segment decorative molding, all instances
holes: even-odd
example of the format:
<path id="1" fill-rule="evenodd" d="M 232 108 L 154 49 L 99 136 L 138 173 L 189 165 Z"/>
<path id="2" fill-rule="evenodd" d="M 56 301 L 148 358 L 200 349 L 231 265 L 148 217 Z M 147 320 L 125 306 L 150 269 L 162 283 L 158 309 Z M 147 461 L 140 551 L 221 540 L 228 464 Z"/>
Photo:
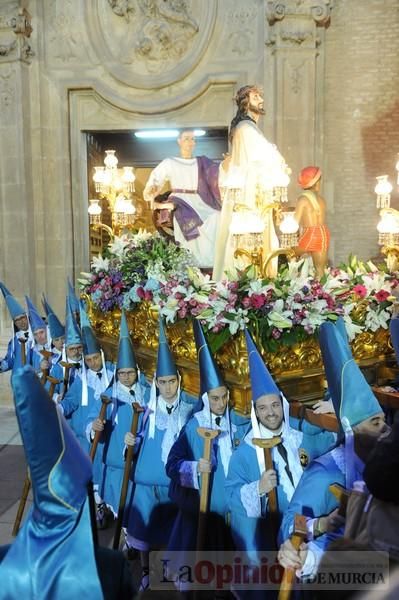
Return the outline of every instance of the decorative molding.
<path id="1" fill-rule="evenodd" d="M 86 21 L 92 46 L 99 62 L 113 78 L 131 87 L 142 89 L 163 88 L 184 78 L 195 68 L 209 44 L 216 19 L 218 0 L 200 3 L 195 0 L 107 0 L 85 0 Z"/>
<path id="2" fill-rule="evenodd" d="M 315 48 L 320 44 L 321 40 L 318 32 L 321 27 L 325 27 L 330 21 L 331 9 L 331 0 L 268 0 L 266 6 L 266 17 L 269 25 L 273 28 L 265 42 L 267 46 L 293 47 L 304 46 L 302 47 Z"/>
<path id="3" fill-rule="evenodd" d="M 191 7 L 186 0 L 135 0 L 108 0 L 113 12 L 118 16 L 124 16 L 127 23 L 132 23 L 134 27 L 133 32 L 130 28 L 129 34 L 134 34 L 130 37 L 136 41 L 132 45 L 130 39 L 127 46 L 123 44 L 120 55 L 121 62 L 127 64 L 141 62 L 146 72 L 156 74 L 161 72 L 166 68 L 184 58 L 192 44 L 192 38 L 199 32 L 199 26 L 195 18 L 190 16 Z"/>
<path id="4" fill-rule="evenodd" d="M 5 57 L 3 56 L 8 56 L 9 54 L 15 50 L 16 50 L 17 44 L 16 40 L 14 40 L 14 41 L 8 44 L 0 45 L 0 56 Z"/>
<path id="5" fill-rule="evenodd" d="M 0 123 L 3 122 L 3 125 L 10 122 L 11 113 L 14 111 L 15 103 L 15 86 L 11 82 L 15 75 L 15 70 L 9 65 L 3 69 L 0 69 Z"/>
<path id="6" fill-rule="evenodd" d="M 223 48 L 238 57 L 243 58 L 253 54 L 255 50 L 254 48 L 256 40 L 253 25 L 258 16 L 258 10 L 256 6 L 246 3 L 246 5 L 231 9 L 227 14 L 227 32 L 223 37 Z"/>
<path id="7" fill-rule="evenodd" d="M 46 57 L 49 66 L 58 69 L 68 69 L 73 65 L 79 64 L 80 66 L 88 63 L 87 56 L 82 33 L 83 19 L 80 13 L 83 10 L 78 6 L 72 4 L 71 0 L 52 0 L 44 16 L 45 20 L 45 31 L 49 31 L 45 38 L 45 43 L 47 44 Z"/>
<path id="8" fill-rule="evenodd" d="M 267 0 L 266 7 L 266 13 L 267 19 L 270 25 L 274 25 L 276 22 L 281 21 L 287 17 L 310 17 L 319 25 L 327 25 L 330 19 L 332 4 L 331 0 Z"/>
<path id="9" fill-rule="evenodd" d="M 32 57 L 34 53 L 28 41 L 32 32 L 31 19 L 31 15 L 23 5 L 23 3 L 17 2 L 10 2 L 0 8 L 0 64 L 5 62 L 20 61 L 30 63 Z"/>
<path id="10" fill-rule="evenodd" d="M 302 84 L 304 80 L 304 74 L 306 66 L 306 60 L 298 64 L 290 64 L 289 69 L 290 73 L 289 74 L 290 79 L 291 89 L 294 94 L 298 94 L 301 90 Z"/>

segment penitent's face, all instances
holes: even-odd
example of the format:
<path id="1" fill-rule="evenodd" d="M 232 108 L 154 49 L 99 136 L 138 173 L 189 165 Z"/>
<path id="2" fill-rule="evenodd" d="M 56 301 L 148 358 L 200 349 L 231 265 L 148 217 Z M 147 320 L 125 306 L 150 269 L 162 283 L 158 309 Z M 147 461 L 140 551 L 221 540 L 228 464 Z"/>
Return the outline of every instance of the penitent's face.
<path id="1" fill-rule="evenodd" d="M 379 438 L 390 433 L 390 427 L 386 423 L 384 413 L 381 412 L 363 421 L 357 425 L 353 427 L 355 435 L 367 436 L 375 438 Z"/>
<path id="2" fill-rule="evenodd" d="M 77 362 L 82 358 L 83 346 L 79 344 L 72 344 L 66 347 L 66 354 L 67 358 L 73 362 Z"/>
<path id="3" fill-rule="evenodd" d="M 58 351 L 62 351 L 64 345 L 65 339 L 64 335 L 59 337 L 51 339 L 54 346 Z"/>
<path id="4" fill-rule="evenodd" d="M 220 386 L 220 387 L 212 389 L 208 392 L 208 397 L 210 409 L 212 413 L 218 416 L 224 415 L 227 406 L 228 398 L 228 389 L 224 386 Z"/>
<path id="5" fill-rule="evenodd" d="M 47 341 L 47 333 L 46 329 L 40 329 L 42 328 L 38 329 L 33 333 L 36 343 L 40 345 L 45 345 Z"/>
<path id="6" fill-rule="evenodd" d="M 281 399 L 277 394 L 267 394 L 261 396 L 256 400 L 255 407 L 255 412 L 258 419 L 263 426 L 272 431 L 280 430 L 283 419 L 283 409 Z"/>
<path id="7" fill-rule="evenodd" d="M 117 375 L 120 382 L 124 385 L 129 388 L 137 381 L 137 370 L 134 368 L 120 368 L 122 369 L 118 369 Z"/>
<path id="8" fill-rule="evenodd" d="M 175 400 L 177 396 L 177 392 L 179 383 L 176 375 L 172 375 L 168 376 L 162 376 L 156 378 L 156 384 L 163 399 L 169 403 L 171 403 Z"/>
<path id="9" fill-rule="evenodd" d="M 91 353 L 93 354 L 88 354 L 84 356 L 84 360 L 86 364 L 87 368 L 91 369 L 92 371 L 97 372 L 101 371 L 102 367 L 102 357 L 100 353 Z"/>
<path id="10" fill-rule="evenodd" d="M 18 331 L 27 331 L 29 326 L 28 321 L 28 319 L 26 315 L 19 315 L 14 321 L 16 327 Z"/>

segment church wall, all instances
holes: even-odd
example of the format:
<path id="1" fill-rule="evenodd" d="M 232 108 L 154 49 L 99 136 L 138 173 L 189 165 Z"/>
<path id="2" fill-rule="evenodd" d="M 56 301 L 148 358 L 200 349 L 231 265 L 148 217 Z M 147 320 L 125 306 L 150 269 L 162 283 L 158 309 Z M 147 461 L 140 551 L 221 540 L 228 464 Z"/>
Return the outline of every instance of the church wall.
<path id="1" fill-rule="evenodd" d="M 171 32 L 173 47 L 149 49 L 135 21 L 139 16 L 146 28 L 152 25 L 139 11 L 139 0 L 113 4 L 131 8 L 125 15 L 117 15 L 106 0 L 32 0 L 24 2 L 32 18 L 32 35 L 24 38 L 35 54 L 24 57 L 13 49 L 0 56 L 0 187 L 1 231 L 0 278 L 20 297 L 27 291 L 37 303 L 43 290 L 57 311 L 64 312 L 65 276 L 78 277 L 80 271 L 88 269 L 88 247 L 86 131 L 191 125 L 227 126 L 235 111 L 233 94 L 240 85 L 256 82 L 264 86 L 267 114 L 259 124 L 269 139 L 277 144 L 293 170 L 290 198 L 292 205 L 299 191 L 295 181 L 299 167 L 317 161 L 325 171 L 325 194 L 330 203 L 329 222 L 335 239 L 331 255 L 335 262 L 356 249 L 363 258 L 376 253 L 374 176 L 385 170 L 392 173 L 397 148 L 397 106 L 392 78 L 398 76 L 398 9 L 396 0 L 368 0 L 366 12 L 363 0 L 316 0 L 271 2 L 260 0 L 227 0 L 187 1 L 188 15 L 184 16 L 192 33 L 188 40 L 177 40 L 181 32 L 178 24 L 157 16 L 162 31 Z M 11 44 L 16 37 L 9 20 L 18 13 L 18 0 L 0 3 L 0 44 Z M 2 303 L 0 325 L 8 322 Z M 276 12 L 276 4 L 285 9 L 285 14 Z M 355 231 L 348 236 L 349 224 Z"/>
<path id="2" fill-rule="evenodd" d="M 335 263 L 346 259 L 350 253 L 355 253 L 364 260 L 378 254 L 378 236 L 376 228 L 379 218 L 374 190 L 377 175 L 389 174 L 391 183 L 395 183 L 395 166 L 397 153 L 399 149 L 399 3 L 395 0 L 335 0 L 330 26 L 326 34 L 325 98 L 324 103 L 325 132 L 323 164 L 325 175 L 325 193 L 330 206 L 328 218 L 332 230 L 333 250 L 332 254 Z M 395 184 L 391 205 L 399 210 L 399 198 Z"/>

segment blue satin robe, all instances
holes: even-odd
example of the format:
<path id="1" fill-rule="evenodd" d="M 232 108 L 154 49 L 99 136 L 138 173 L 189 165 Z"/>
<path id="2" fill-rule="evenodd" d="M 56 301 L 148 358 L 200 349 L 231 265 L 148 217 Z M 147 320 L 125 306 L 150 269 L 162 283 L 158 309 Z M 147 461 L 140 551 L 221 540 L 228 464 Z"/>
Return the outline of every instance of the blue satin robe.
<path id="1" fill-rule="evenodd" d="M 143 420 L 143 429 L 140 436 L 141 440 L 137 462 L 134 472 L 134 489 L 129 512 L 128 531 L 130 543 L 139 550 L 146 550 L 154 546 L 167 543 L 169 538 L 177 511 L 176 507 L 169 497 L 169 489 L 170 481 L 165 469 L 165 463 L 162 459 L 162 444 L 168 428 L 172 427 L 172 419 L 174 419 L 174 426 L 178 428 L 177 415 L 180 410 L 180 421 L 184 426 L 192 412 L 194 404 L 185 392 L 180 392 L 179 405 L 171 415 L 159 415 L 159 407 L 156 414 L 154 437 L 149 439 L 149 413 L 147 412 Z M 159 419 L 164 419 L 165 428 L 159 428 Z"/>
<path id="2" fill-rule="evenodd" d="M 178 439 L 170 451 L 166 467 L 166 471 L 171 480 L 169 495 L 179 508 L 179 511 L 168 546 L 168 550 L 195 550 L 196 546 L 197 526 L 200 492 L 192 486 L 184 487 L 181 483 L 181 466 L 186 461 L 197 461 L 203 456 L 204 446 L 204 440 L 197 434 L 197 429 L 200 425 L 197 419 L 199 413 L 195 413 L 182 430 Z M 222 530 L 226 528 L 226 523 L 228 519 L 228 508 L 225 490 L 225 473 L 221 458 L 217 437 L 213 443 L 211 458 L 214 466 L 210 479 L 210 486 L 208 520 L 212 522 L 212 532 L 213 542 L 217 545 L 223 544 L 224 534 Z M 236 428 L 232 442 L 232 452 L 238 446 L 248 430 L 249 422 L 247 418 L 240 416 L 231 409 L 230 414 L 230 421 Z"/>
<path id="3" fill-rule="evenodd" d="M 243 504 L 241 493 L 243 485 L 259 481 L 261 476 L 255 448 L 248 436 L 231 459 L 226 484 L 226 492 L 228 496 L 229 508 L 231 512 L 231 525 L 234 542 L 237 549 L 250 552 L 273 550 L 277 541 L 273 539 L 273 532 L 267 519 L 268 511 L 266 497 L 259 498 L 261 515 L 257 517 L 248 515 L 246 508 Z M 297 431 L 302 430 L 302 439 L 298 439 L 298 454 L 300 449 L 306 452 L 307 456 L 312 459 L 330 449 L 335 442 L 336 436 L 330 432 L 324 431 L 306 422 L 300 423 L 296 418 L 290 418 L 290 427 Z M 289 500 L 281 484 L 276 487 L 280 518 L 288 510 Z M 279 474 L 279 465 L 274 462 L 274 468 Z"/>

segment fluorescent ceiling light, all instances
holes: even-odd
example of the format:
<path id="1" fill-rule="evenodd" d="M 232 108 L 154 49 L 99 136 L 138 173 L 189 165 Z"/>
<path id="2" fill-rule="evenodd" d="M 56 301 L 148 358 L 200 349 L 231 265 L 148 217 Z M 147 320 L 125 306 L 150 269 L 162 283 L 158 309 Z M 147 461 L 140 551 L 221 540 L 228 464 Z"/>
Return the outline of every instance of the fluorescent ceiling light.
<path id="1" fill-rule="evenodd" d="M 162 129 L 158 130 L 147 130 L 137 131 L 134 133 L 135 137 L 142 139 L 151 139 L 172 138 L 177 138 L 179 134 L 179 130 L 171 129 Z M 205 135 L 206 131 L 202 129 L 194 129 L 194 134 L 197 138 Z"/>

